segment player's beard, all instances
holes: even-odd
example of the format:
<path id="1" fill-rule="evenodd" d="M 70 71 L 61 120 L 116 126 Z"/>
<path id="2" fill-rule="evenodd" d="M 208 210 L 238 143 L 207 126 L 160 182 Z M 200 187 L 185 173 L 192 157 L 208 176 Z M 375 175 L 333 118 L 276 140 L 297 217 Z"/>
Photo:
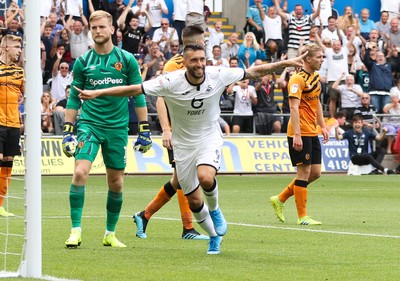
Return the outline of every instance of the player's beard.
<path id="1" fill-rule="evenodd" d="M 196 79 L 200 79 L 204 77 L 205 67 L 206 66 L 201 66 L 203 67 L 193 67 L 191 68 L 187 67 L 187 71 L 189 75 Z"/>
<path id="2" fill-rule="evenodd" d="M 93 38 L 93 41 L 98 45 L 104 45 L 110 41 L 111 39 L 111 37 L 98 37 L 96 38 L 97 37 Z"/>

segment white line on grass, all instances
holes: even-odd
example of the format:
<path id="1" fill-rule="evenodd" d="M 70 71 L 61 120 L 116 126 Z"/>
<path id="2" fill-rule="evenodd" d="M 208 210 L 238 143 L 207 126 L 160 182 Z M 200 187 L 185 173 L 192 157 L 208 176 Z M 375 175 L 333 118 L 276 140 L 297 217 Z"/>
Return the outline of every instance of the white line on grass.
<path id="1" fill-rule="evenodd" d="M 400 236 L 394 235 L 367 233 L 352 232 L 340 231 L 325 230 L 317 229 L 304 228 L 284 227 L 268 225 L 261 225 L 241 223 L 236 223 L 228 222 L 229 225 L 252 227 L 260 228 L 275 229 L 281 230 L 298 231 L 310 232 L 331 234 L 346 235 L 360 236 L 371 237 L 376 237 L 387 238 L 400 239 Z M 46 216 L 42 219 L 69 219 L 69 216 Z M 164 220 L 169 221 L 180 221 L 180 219 L 172 218 L 166 218 L 153 216 L 152 219 Z M 83 218 L 101 218 L 101 217 L 105 218 L 105 216 L 83 216 Z M 121 215 L 120 217 L 128 218 L 132 218 L 132 216 Z M 310 227 L 308 226 L 302 226 L 305 227 Z"/>

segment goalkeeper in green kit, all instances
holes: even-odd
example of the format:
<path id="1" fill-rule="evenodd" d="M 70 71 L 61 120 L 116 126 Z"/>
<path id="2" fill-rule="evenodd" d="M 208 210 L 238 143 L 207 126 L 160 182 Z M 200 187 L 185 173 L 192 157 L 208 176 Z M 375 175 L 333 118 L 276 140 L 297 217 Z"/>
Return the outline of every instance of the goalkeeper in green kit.
<path id="1" fill-rule="evenodd" d="M 85 194 L 85 187 L 92 163 L 95 159 L 99 149 L 101 147 L 103 159 L 106 169 L 108 189 L 106 208 L 106 229 L 103 241 L 103 246 L 120 247 L 127 247 L 115 237 L 115 230 L 122 204 L 122 190 L 124 170 L 126 166 L 126 157 L 128 138 L 128 126 L 129 120 L 128 101 L 127 97 L 102 97 L 83 102 L 79 99 L 78 94 L 74 87 L 81 89 L 101 89 L 124 85 L 140 84 L 142 80 L 138 64 L 133 55 L 118 48 L 112 44 L 111 37 L 114 31 L 112 24 L 112 16 L 108 13 L 100 10 L 92 13 L 89 20 L 90 28 L 95 47 L 76 60 L 73 71 L 74 77 L 66 110 L 63 143 L 63 151 L 68 157 L 75 156 L 75 163 L 74 172 L 70 189 L 70 214 L 72 222 L 71 234 L 65 243 L 66 248 L 75 248 L 81 245 L 82 237 L 81 220 Z M 143 153 L 149 150 L 152 144 L 147 117 L 147 109 L 144 96 L 141 95 L 135 98 L 136 112 L 139 119 L 139 135 L 137 140 L 134 144 L 134 149 Z M 77 139 L 74 135 L 74 124 L 77 118 L 79 108 L 80 110 L 79 117 L 76 123 Z"/>

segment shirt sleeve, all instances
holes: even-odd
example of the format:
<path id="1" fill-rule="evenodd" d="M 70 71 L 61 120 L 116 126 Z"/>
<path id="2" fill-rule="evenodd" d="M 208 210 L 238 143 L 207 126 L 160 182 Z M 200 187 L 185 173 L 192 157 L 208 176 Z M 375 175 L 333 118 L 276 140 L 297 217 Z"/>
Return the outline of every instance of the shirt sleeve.
<path id="1" fill-rule="evenodd" d="M 289 81 L 288 86 L 288 95 L 289 97 L 293 97 L 299 99 L 301 99 L 303 88 L 303 83 L 304 83 L 299 75 L 293 75 Z"/>
<path id="2" fill-rule="evenodd" d="M 168 90 L 170 85 L 170 79 L 168 75 L 161 75 L 153 79 L 144 82 L 142 85 L 143 91 L 143 93 L 147 95 L 158 96 L 167 96 L 169 92 Z"/>
<path id="3" fill-rule="evenodd" d="M 221 80 L 225 86 L 227 86 L 233 83 L 241 80 L 244 79 L 245 73 L 244 69 L 240 68 L 221 68 L 219 72 L 219 75 Z"/>
<path id="4" fill-rule="evenodd" d="M 75 90 L 74 86 L 78 88 L 79 89 L 84 89 L 85 84 L 84 77 L 82 71 L 83 67 L 81 62 L 79 59 L 75 61 L 73 69 L 74 77 L 72 83 L 71 82 L 70 94 L 68 99 L 66 108 L 69 109 L 73 109 L 77 110 L 80 108 L 81 102 L 79 95 L 78 97 L 79 92 Z"/>

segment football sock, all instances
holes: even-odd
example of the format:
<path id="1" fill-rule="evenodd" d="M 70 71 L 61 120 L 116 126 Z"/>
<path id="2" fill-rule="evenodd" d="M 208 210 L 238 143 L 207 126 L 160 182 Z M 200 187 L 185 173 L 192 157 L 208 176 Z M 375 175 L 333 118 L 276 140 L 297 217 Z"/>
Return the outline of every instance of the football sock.
<path id="1" fill-rule="evenodd" d="M 289 197 L 293 196 L 294 194 L 294 184 L 296 179 L 293 179 L 289 184 L 288 186 L 284 188 L 278 196 L 279 200 L 283 203 L 285 203 Z"/>
<path id="2" fill-rule="evenodd" d="M 210 190 L 206 191 L 203 188 L 203 192 L 205 196 L 205 199 L 209 208 L 210 211 L 213 211 L 219 208 L 218 201 L 218 184 L 216 179 L 214 179 L 214 181 L 213 185 Z"/>
<path id="3" fill-rule="evenodd" d="M 144 213 L 144 217 L 148 220 L 150 219 L 153 214 L 157 212 L 160 208 L 166 204 L 171 198 L 167 192 L 167 191 L 170 192 L 170 188 L 172 188 L 172 186 L 170 182 L 168 182 L 162 187 L 154 198 L 146 207 Z"/>
<path id="4" fill-rule="evenodd" d="M 72 226 L 73 228 L 81 226 L 81 222 L 82 212 L 84 204 L 85 192 L 85 186 L 79 186 L 72 184 L 71 183 L 69 199 L 70 199 L 70 214 L 72 222 Z"/>
<path id="5" fill-rule="evenodd" d="M 196 218 L 197 222 L 201 227 L 210 237 L 214 237 L 218 235 L 215 231 L 213 222 L 209 213 L 209 210 L 206 204 L 203 202 L 202 206 L 198 209 L 191 209 L 195 218 Z"/>
<path id="6" fill-rule="evenodd" d="M 296 180 L 294 186 L 294 193 L 296 205 L 298 213 L 298 218 L 301 218 L 307 215 L 307 211 L 306 211 L 308 192 L 307 188 L 308 182 L 306 181 L 300 180 Z"/>
<path id="7" fill-rule="evenodd" d="M 123 200 L 122 196 L 122 192 L 114 192 L 109 190 L 108 192 L 107 203 L 106 210 L 107 208 L 107 221 L 106 230 L 110 232 L 115 232 L 116 225 L 118 221 L 122 204 Z"/>
<path id="8" fill-rule="evenodd" d="M 178 200 L 181 216 L 182 223 L 184 228 L 186 229 L 190 229 L 194 228 L 192 221 L 192 213 L 190 209 L 188 201 L 182 190 L 181 188 L 177 189 L 177 194 Z"/>
<path id="9" fill-rule="evenodd" d="M 6 161 L 1 163 L 0 176 L 0 206 L 4 205 L 3 204 L 4 197 L 6 196 L 8 190 L 9 184 L 10 186 L 11 175 L 13 162 L 11 161 Z"/>

